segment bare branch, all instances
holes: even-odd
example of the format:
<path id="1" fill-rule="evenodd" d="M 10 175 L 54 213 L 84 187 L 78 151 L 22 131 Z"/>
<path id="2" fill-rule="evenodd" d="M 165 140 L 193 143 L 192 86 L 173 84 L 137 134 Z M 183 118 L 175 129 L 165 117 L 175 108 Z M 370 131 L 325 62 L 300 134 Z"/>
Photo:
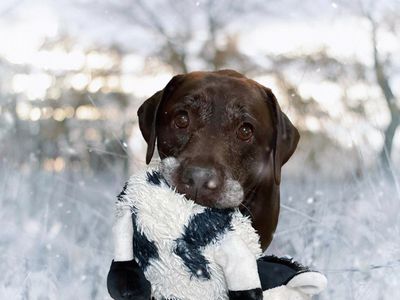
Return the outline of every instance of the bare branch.
<path id="1" fill-rule="evenodd" d="M 377 25 L 373 18 L 369 15 L 366 16 L 370 23 L 372 28 L 371 31 L 371 39 L 373 51 L 374 67 L 375 74 L 379 85 L 390 110 L 392 117 L 396 115 L 400 114 L 400 112 L 396 104 L 396 99 L 389 82 L 388 76 L 385 73 L 384 65 L 380 60 L 377 42 Z"/>

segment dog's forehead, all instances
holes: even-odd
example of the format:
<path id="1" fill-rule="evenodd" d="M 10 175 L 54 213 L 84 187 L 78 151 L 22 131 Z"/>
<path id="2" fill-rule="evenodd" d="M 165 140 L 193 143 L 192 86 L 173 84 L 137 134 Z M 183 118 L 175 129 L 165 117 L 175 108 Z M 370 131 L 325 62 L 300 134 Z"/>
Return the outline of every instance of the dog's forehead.
<path id="1" fill-rule="evenodd" d="M 241 94 L 252 94 L 257 97 L 260 93 L 260 86 L 254 81 L 249 79 L 238 73 L 236 76 L 226 75 L 225 73 L 215 72 L 194 72 L 185 75 L 181 85 L 181 89 L 186 89 L 194 91 L 197 90 L 205 90 L 209 92 L 229 94 L 233 95 L 234 93 L 238 96 Z"/>
<path id="2" fill-rule="evenodd" d="M 228 76 L 224 74 L 220 74 L 215 72 L 195 72 L 185 75 L 184 79 L 179 85 L 175 87 L 172 97 L 168 101 L 170 105 L 186 103 L 185 104 L 208 109 L 212 106 L 214 107 L 213 112 L 237 117 L 243 114 L 249 114 L 263 122 L 270 122 L 270 112 L 266 103 L 268 100 L 266 95 L 263 90 L 262 86 L 256 82 L 238 74 L 237 76 Z"/>
<path id="3" fill-rule="evenodd" d="M 251 105 L 254 105 L 250 102 L 262 103 L 265 99 L 265 95 L 260 85 L 254 81 L 244 77 L 222 75 L 216 72 L 194 72 L 185 75 L 182 81 L 175 87 L 171 98 L 172 102 L 178 101 L 180 102 L 184 99 L 189 99 L 194 98 L 198 100 L 230 103 L 234 101 L 247 102 Z"/>

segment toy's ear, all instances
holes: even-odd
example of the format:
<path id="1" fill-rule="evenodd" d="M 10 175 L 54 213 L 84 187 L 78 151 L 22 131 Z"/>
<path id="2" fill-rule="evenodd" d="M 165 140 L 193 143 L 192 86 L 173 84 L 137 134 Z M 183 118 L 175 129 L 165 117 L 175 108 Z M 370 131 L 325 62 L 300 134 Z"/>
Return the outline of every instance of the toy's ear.
<path id="1" fill-rule="evenodd" d="M 149 164 L 152 158 L 154 152 L 155 144 L 157 138 L 156 133 L 157 119 L 159 109 L 172 93 L 174 89 L 183 79 L 184 75 L 176 75 L 169 81 L 165 88 L 157 92 L 143 103 L 138 110 L 139 127 L 144 138 L 147 143 L 146 164 Z"/>
<path id="2" fill-rule="evenodd" d="M 281 176 L 281 168 L 288 160 L 294 152 L 297 146 L 300 136 L 298 131 L 291 122 L 288 118 L 281 110 L 277 100 L 275 96 L 269 88 L 263 87 L 267 98 L 267 103 L 269 103 L 272 109 L 272 116 L 274 124 L 273 158 L 273 166 L 275 183 L 278 185 L 280 184 Z"/>

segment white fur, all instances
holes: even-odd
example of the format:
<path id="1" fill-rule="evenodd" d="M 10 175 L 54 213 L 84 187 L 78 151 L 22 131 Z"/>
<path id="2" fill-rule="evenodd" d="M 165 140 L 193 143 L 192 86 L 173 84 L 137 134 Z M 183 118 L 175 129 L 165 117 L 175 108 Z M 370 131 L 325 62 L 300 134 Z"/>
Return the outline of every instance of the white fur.
<path id="1" fill-rule="evenodd" d="M 113 228 L 114 240 L 114 261 L 128 261 L 133 259 L 133 250 L 132 246 L 133 238 L 133 228 L 131 214 L 131 210 L 122 208 L 118 210 L 118 214 Z"/>
<path id="2" fill-rule="evenodd" d="M 223 268 L 227 286 L 230 291 L 234 291 L 249 290 L 261 287 L 259 276 L 257 269 L 256 256 L 251 252 L 249 248 L 237 234 L 233 233 L 228 235 L 221 241 L 220 246 L 215 249 L 215 258 L 217 263 Z"/>
<path id="3" fill-rule="evenodd" d="M 263 299 L 266 300 L 311 300 L 312 296 L 302 293 L 302 292 L 295 289 L 290 288 L 284 285 L 283 285 L 263 292 Z"/>

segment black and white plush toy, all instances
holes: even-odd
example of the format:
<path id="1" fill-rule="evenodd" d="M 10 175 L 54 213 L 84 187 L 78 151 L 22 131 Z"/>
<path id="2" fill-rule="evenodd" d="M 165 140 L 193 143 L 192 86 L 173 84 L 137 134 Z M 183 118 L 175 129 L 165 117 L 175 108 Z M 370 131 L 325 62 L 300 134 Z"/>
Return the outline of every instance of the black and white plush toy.
<path id="1" fill-rule="evenodd" d="M 151 168 L 144 172 L 139 172 L 131 177 L 118 197 L 114 229 L 115 243 L 115 255 L 108 279 L 110 295 L 117 299 L 149 299 L 151 295 L 155 299 L 208 299 L 212 300 L 223 299 L 266 299 L 297 300 L 310 299 L 311 295 L 318 293 L 326 286 L 326 279 L 322 274 L 308 271 L 286 261 L 259 259 L 262 253 L 259 243 L 259 237 L 251 225 L 250 219 L 240 213 L 237 208 L 221 209 L 204 207 L 176 192 L 168 183 L 158 168 Z M 120 285 L 118 289 L 118 273 L 123 266 L 130 268 L 132 278 L 135 282 L 136 298 L 128 289 L 124 296 Z M 283 275 L 282 270 L 287 273 L 285 278 L 273 275 L 277 266 L 281 267 L 276 274 Z M 270 281 L 269 286 L 260 282 L 260 276 Z M 260 263 L 271 269 L 260 272 Z"/>

